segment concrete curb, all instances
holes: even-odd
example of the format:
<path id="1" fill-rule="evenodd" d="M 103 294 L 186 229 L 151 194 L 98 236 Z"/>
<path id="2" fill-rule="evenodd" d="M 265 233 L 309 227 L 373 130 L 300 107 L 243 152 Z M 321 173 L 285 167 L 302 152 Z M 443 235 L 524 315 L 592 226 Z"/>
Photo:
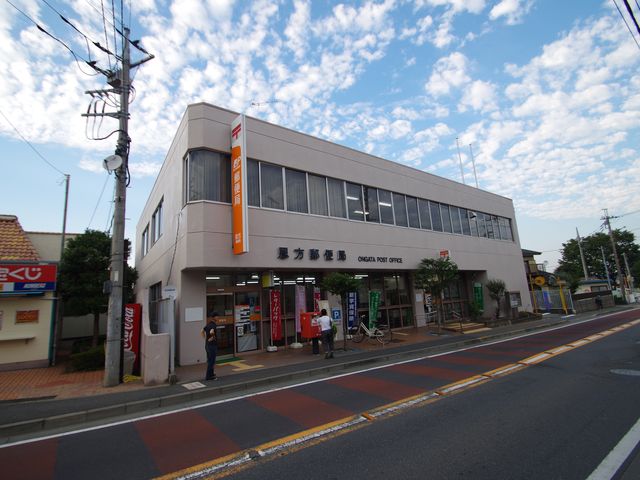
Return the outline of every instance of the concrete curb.
<path id="1" fill-rule="evenodd" d="M 515 336 L 534 331 L 541 330 L 568 323 L 567 320 L 560 319 L 539 325 L 523 327 L 488 335 L 468 338 L 439 345 L 417 344 L 416 348 L 393 352 L 326 365 L 247 381 L 208 387 L 203 389 L 165 395 L 149 399 L 127 402 L 109 406 L 41 418 L 32 419 L 9 424 L 0 425 L 0 443 L 8 443 L 20 436 L 49 433 L 72 427 L 79 427 L 87 423 L 110 419 L 115 422 L 120 417 L 142 412 L 150 412 L 168 407 L 210 400 L 215 397 L 222 394 L 245 392 L 255 388 L 278 385 L 295 380 L 306 379 L 357 368 L 453 350 L 467 346 Z"/>

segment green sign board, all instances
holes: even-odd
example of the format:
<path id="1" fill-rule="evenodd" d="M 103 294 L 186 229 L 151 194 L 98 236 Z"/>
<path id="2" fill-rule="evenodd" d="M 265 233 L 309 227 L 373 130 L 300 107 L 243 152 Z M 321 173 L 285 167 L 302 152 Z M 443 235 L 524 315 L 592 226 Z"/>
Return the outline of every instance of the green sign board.
<path id="1" fill-rule="evenodd" d="M 369 327 L 370 329 L 374 328 L 377 323 L 377 319 L 380 301 L 380 291 L 369 291 Z"/>
<path id="2" fill-rule="evenodd" d="M 484 310 L 484 303 L 483 288 L 481 283 L 474 283 L 473 288 L 473 295 L 475 303 L 479 306 L 481 312 L 485 311 Z"/>

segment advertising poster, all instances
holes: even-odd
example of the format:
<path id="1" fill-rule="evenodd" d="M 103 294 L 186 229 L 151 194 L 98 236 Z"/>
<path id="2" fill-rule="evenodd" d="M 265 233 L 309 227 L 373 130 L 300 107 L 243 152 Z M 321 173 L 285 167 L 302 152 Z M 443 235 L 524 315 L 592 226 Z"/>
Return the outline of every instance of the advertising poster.
<path id="1" fill-rule="evenodd" d="M 380 291 L 369 291 L 369 327 L 370 329 L 374 328 L 377 323 L 377 319 L 380 301 Z"/>
<path id="2" fill-rule="evenodd" d="M 318 287 L 314 287 L 313 293 L 314 303 L 314 311 L 316 312 L 320 312 L 320 308 L 319 304 L 321 297 L 321 292 L 319 288 Z"/>
<path id="3" fill-rule="evenodd" d="M 270 290 L 270 307 L 271 329 L 271 341 L 277 341 L 282 339 L 282 328 L 281 305 L 281 296 L 279 290 Z"/>

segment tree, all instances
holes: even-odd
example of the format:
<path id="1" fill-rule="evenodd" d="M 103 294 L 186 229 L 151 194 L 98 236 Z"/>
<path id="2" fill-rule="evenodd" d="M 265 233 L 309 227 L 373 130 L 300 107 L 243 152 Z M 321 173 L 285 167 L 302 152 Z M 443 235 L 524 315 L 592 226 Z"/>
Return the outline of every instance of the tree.
<path id="1" fill-rule="evenodd" d="M 415 284 L 420 288 L 431 293 L 435 303 L 438 314 L 438 330 L 440 329 L 441 323 L 441 317 L 444 313 L 441 307 L 439 310 L 438 305 L 442 306 L 442 295 L 447 285 L 452 281 L 458 277 L 458 269 L 457 264 L 448 258 L 441 257 L 436 259 L 425 258 L 420 263 L 415 275 Z"/>
<path id="2" fill-rule="evenodd" d="M 607 233 L 599 232 L 582 238 L 582 247 L 589 276 L 595 278 L 606 279 L 605 265 L 602 256 L 602 250 L 604 250 L 606 263 L 610 278 L 614 283 L 617 277 L 616 263 L 613 254 L 610 237 Z M 563 244 L 562 255 L 555 273 L 569 283 L 570 287 L 584 277 L 577 239 L 571 239 Z M 640 261 L 640 246 L 636 243 L 634 234 L 628 230 L 615 229 L 613 235 L 617 252 L 624 270 L 625 266 L 621 260 L 625 252 L 630 268 Z M 640 277 L 636 275 L 640 273 L 632 267 L 631 272 L 637 285 Z"/>
<path id="3" fill-rule="evenodd" d="M 93 346 L 97 346 L 99 334 L 99 315 L 107 311 L 108 301 L 108 294 L 104 292 L 104 286 L 109 277 L 111 239 L 109 235 L 100 231 L 87 229 L 84 234 L 69 240 L 63 253 L 59 270 L 60 291 L 65 315 L 93 315 Z M 127 265 L 125 272 L 124 298 L 125 302 L 131 302 L 133 298 L 133 286 L 137 278 L 137 272 Z M 130 250 L 129 243 L 125 241 L 125 262 Z"/>
<path id="4" fill-rule="evenodd" d="M 360 280 L 349 274 L 338 272 L 332 272 L 323 279 L 321 283 L 321 288 L 328 291 L 334 295 L 339 295 L 341 299 L 341 304 L 343 315 L 343 334 L 344 350 L 347 350 L 346 342 L 347 336 L 346 307 L 347 293 L 357 291 L 360 285 Z"/>
<path id="5" fill-rule="evenodd" d="M 499 319 L 500 311 L 500 303 L 505 294 L 506 289 L 506 285 L 504 281 L 500 279 L 490 279 L 486 282 L 485 286 L 489 292 L 491 298 L 496 301 L 496 319 Z"/>

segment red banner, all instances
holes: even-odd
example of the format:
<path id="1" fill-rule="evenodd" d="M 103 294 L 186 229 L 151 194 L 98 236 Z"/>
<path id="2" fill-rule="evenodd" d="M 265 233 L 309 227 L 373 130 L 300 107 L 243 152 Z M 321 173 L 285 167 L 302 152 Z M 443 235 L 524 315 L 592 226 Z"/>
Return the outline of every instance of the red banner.
<path id="1" fill-rule="evenodd" d="M 141 328 L 141 304 L 125 304 L 124 327 L 124 349 L 132 352 L 135 354 L 135 358 L 133 368 L 133 374 L 138 375 L 140 371 L 140 350 Z"/>
<path id="2" fill-rule="evenodd" d="M 271 340 L 273 341 L 282 340 L 282 328 L 281 305 L 281 296 L 279 290 L 272 289 L 270 292 L 270 307 L 271 329 Z"/>

